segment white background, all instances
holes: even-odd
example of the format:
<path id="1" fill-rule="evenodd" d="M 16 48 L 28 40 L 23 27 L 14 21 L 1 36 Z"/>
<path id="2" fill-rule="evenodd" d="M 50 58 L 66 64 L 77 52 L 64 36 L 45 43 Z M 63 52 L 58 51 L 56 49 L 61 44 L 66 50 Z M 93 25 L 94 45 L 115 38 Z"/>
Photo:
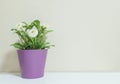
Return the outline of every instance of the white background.
<path id="1" fill-rule="evenodd" d="M 43 23 L 45 23 L 51 25 L 54 32 L 50 34 L 49 35 L 49 39 L 52 43 L 56 45 L 55 47 L 50 49 L 48 55 L 46 67 L 46 71 L 120 71 L 120 1 L 118 0 L 0 0 L 0 71 L 19 71 L 19 66 L 16 51 L 17 50 L 12 47 L 9 45 L 16 41 L 16 36 L 9 30 L 14 27 L 14 25 L 22 21 L 26 21 L 30 22 L 35 19 L 39 19 Z"/>

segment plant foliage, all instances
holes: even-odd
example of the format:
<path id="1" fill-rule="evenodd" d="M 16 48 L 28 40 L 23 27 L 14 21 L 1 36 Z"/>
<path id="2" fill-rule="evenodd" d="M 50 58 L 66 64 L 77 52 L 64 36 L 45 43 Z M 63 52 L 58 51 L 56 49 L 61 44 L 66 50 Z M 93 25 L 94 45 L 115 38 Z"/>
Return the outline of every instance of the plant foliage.
<path id="1" fill-rule="evenodd" d="M 37 49 L 47 49 L 51 47 L 51 46 L 55 46 L 54 45 L 50 45 L 50 43 L 46 41 L 47 39 L 47 34 L 50 32 L 52 32 L 52 30 L 48 30 L 46 26 L 42 25 L 41 25 L 39 20 L 34 20 L 33 22 L 29 24 L 25 22 L 19 23 L 16 27 L 16 28 L 10 30 L 14 32 L 18 35 L 19 38 L 19 41 L 14 43 L 14 44 L 11 45 L 18 49 L 24 50 Z"/>

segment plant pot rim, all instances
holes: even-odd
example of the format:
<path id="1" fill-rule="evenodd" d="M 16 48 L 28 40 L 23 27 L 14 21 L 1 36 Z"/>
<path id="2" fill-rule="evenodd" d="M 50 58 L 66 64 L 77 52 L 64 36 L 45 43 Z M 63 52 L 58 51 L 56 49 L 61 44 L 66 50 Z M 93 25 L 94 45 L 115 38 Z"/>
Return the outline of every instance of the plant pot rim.
<path id="1" fill-rule="evenodd" d="M 49 50 L 47 49 L 32 49 L 28 50 L 16 50 L 19 51 L 38 51 Z"/>

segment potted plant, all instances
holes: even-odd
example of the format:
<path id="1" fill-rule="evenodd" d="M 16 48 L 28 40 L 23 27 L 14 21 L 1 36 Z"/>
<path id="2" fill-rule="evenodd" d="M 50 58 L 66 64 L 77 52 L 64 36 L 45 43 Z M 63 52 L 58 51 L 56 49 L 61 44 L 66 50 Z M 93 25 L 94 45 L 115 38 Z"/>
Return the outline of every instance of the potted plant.
<path id="1" fill-rule="evenodd" d="M 16 25 L 16 28 L 10 30 L 13 31 L 18 35 L 19 39 L 18 41 L 11 45 L 18 49 L 17 51 L 20 65 L 22 78 L 29 78 L 27 79 L 38 78 L 43 77 L 44 73 L 45 64 L 47 52 L 50 47 L 54 45 L 50 45 L 50 43 L 46 41 L 47 37 L 46 35 L 53 30 L 48 30 L 46 26 L 41 24 L 39 20 L 35 20 L 29 24 L 25 22 L 20 23 Z"/>

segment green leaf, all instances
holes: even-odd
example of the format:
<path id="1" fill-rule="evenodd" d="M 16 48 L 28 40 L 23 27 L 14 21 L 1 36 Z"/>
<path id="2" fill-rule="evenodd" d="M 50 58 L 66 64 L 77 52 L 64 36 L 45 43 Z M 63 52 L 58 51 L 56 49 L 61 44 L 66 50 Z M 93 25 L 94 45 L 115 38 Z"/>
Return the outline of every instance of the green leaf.
<path id="1" fill-rule="evenodd" d="M 39 20 L 35 20 L 32 22 L 36 25 L 40 25 L 40 21 Z"/>
<path id="2" fill-rule="evenodd" d="M 16 48 L 20 49 L 24 49 L 24 46 L 22 44 L 18 43 L 15 43 L 10 46 L 14 46 Z"/>
<path id="3" fill-rule="evenodd" d="M 43 33 L 46 34 L 50 33 L 48 32 L 53 32 L 53 30 L 47 30 Z"/>

